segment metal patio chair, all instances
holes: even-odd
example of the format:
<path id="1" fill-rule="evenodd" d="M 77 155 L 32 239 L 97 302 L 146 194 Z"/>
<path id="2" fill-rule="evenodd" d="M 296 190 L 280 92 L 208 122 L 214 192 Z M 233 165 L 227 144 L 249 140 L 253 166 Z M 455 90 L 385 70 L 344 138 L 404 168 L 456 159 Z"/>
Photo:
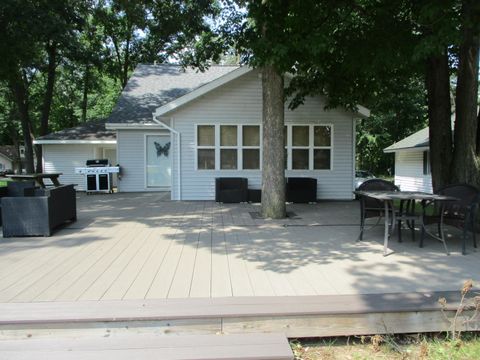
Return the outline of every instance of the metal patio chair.
<path id="1" fill-rule="evenodd" d="M 459 229 L 463 230 L 462 243 L 462 254 L 466 254 L 466 243 L 469 230 L 472 234 L 474 247 L 477 248 L 476 237 L 476 224 L 478 209 L 480 205 L 480 190 L 474 186 L 467 184 L 454 184 L 443 187 L 434 193 L 454 197 L 459 201 L 453 201 L 443 202 L 443 213 L 439 204 L 433 203 L 433 213 L 428 215 L 424 214 L 424 223 L 429 224 L 436 223 L 438 227 L 438 231 L 439 237 L 444 238 L 444 229 L 441 223 L 455 227 Z M 422 243 L 423 245 L 424 235 L 422 232 Z M 443 217 L 443 222 L 441 221 Z"/>
<path id="2" fill-rule="evenodd" d="M 365 219 L 378 217 L 378 221 L 372 226 L 376 226 L 385 215 L 385 208 L 383 202 L 366 196 L 360 196 L 361 228 L 359 240 L 363 240 L 363 234 L 365 230 Z M 380 179 L 371 179 L 362 183 L 357 190 L 360 191 L 401 191 L 394 183 Z M 398 222 L 398 227 L 399 241 L 401 241 L 401 219 Z M 414 240 L 414 221 L 409 222 L 409 226 L 412 231 L 412 236 Z M 404 205 L 402 201 L 399 212 L 403 212 L 403 207 Z M 407 211 L 410 207 L 410 202 L 405 206 Z"/>

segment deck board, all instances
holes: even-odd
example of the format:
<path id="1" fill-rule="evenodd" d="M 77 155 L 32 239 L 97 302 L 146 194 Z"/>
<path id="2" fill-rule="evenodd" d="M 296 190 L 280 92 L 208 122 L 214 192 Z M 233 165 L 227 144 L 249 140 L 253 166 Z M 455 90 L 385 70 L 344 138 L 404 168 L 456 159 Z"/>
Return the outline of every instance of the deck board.
<path id="1" fill-rule="evenodd" d="M 90 288 L 96 280 L 102 276 L 102 275 L 117 258 L 121 254 L 131 246 L 134 246 L 131 240 L 134 235 L 142 226 L 138 224 L 131 224 L 129 230 L 122 233 L 119 237 L 119 241 L 116 241 L 112 247 L 106 248 L 104 252 L 100 253 L 95 262 L 83 273 L 66 289 L 56 297 L 56 300 L 63 301 L 67 301 L 78 300 L 83 295 L 86 290 Z"/>
<path id="2" fill-rule="evenodd" d="M 192 284 L 193 272 L 194 271 L 195 259 L 197 253 L 199 240 L 199 232 L 195 230 L 186 234 L 185 242 L 180 259 L 178 263 L 174 278 L 172 281 L 168 294 L 168 298 L 188 298 Z"/>
<path id="3" fill-rule="evenodd" d="M 130 260 L 120 273 L 104 293 L 101 299 L 110 300 L 121 300 L 124 296 L 137 276 L 145 262 L 145 260 L 155 247 L 156 243 L 153 236 L 154 230 L 150 228 L 145 236 L 145 241 L 134 256 L 132 256 Z"/>
<path id="4" fill-rule="evenodd" d="M 173 240 L 171 240 L 172 244 L 168 249 L 164 259 L 154 279 L 151 284 L 146 296 L 147 299 L 152 298 L 166 298 L 172 283 L 184 245 L 185 240 L 187 236 L 186 232 L 177 232 Z"/>
<path id="5" fill-rule="evenodd" d="M 192 284 L 189 296 L 192 297 L 211 297 L 211 291 L 212 251 L 212 235 L 210 229 L 205 230 L 200 232 L 199 235 L 198 247 L 195 260 L 194 273 L 193 271 Z"/>
<path id="6" fill-rule="evenodd" d="M 220 231 L 212 231 L 212 267 L 211 271 L 212 275 L 211 286 L 211 297 L 221 297 L 232 296 L 232 290 L 230 268 L 228 257 L 226 241 L 224 233 L 220 228 Z"/>
<path id="7" fill-rule="evenodd" d="M 201 360 L 205 359 L 239 359 L 252 360 L 269 359 L 284 360 L 293 359 L 293 353 L 284 334 L 247 334 L 225 335 L 196 335 L 172 337 L 167 338 L 157 335 L 130 335 L 103 337 L 84 337 L 70 339 L 66 338 L 0 341 L 0 358 L 6 357 L 13 360 L 24 359 L 82 359 L 92 360 L 115 359 L 182 359 L 186 360 L 191 359 Z"/>

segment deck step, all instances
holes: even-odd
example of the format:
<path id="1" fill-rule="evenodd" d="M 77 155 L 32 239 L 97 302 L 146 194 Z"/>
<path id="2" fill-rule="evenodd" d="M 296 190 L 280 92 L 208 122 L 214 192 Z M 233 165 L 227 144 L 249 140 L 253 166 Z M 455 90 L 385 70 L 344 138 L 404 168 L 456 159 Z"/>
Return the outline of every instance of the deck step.
<path id="1" fill-rule="evenodd" d="M 135 333 L 104 337 L 88 337 L 64 338 L 57 337 L 35 338 L 29 338 L 18 340 L 0 340 L 0 360 L 61 360 L 106 360 L 110 359 L 123 360 L 140 359 L 144 360 L 157 359 L 169 360 L 173 359 L 194 360 L 214 359 L 218 360 L 231 359 L 259 360 L 270 359 L 293 359 L 293 354 L 285 334 L 272 333 L 217 335 L 197 335 L 165 336 L 153 334 L 144 334 Z"/>

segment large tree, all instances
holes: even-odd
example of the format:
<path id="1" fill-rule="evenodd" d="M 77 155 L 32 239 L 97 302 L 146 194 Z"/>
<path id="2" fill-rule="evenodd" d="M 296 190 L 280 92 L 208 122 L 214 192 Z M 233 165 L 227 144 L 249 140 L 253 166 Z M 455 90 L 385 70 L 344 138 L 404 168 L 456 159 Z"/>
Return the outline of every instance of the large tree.
<path id="1" fill-rule="evenodd" d="M 75 40 L 82 23 L 81 15 L 82 11 L 88 3 L 84 2 L 68 1 L 63 2 L 53 1 L 18 1 L 10 0 L 1 3 L 0 8 L 1 38 L 3 59 L 0 68 L 0 78 L 8 84 L 15 102 L 22 127 L 23 138 L 25 146 L 26 169 L 28 173 L 34 171 L 33 150 L 32 141 L 35 135 L 45 135 L 50 130 L 48 126 L 56 77 L 56 70 L 60 57 L 65 56 L 75 47 Z M 39 95 L 41 104 L 38 115 L 38 123 L 32 122 L 31 103 L 31 86 L 36 81 L 45 82 Z M 37 147 L 35 153 L 37 157 L 37 171 L 42 171 L 42 162 L 41 147 Z"/>
<path id="2" fill-rule="evenodd" d="M 215 16 L 218 11 L 217 2 L 213 0 L 146 0 L 140 1 L 118 0 L 101 2 L 96 14 L 96 25 L 101 27 L 106 51 L 106 63 L 109 73 L 120 82 L 122 89 L 126 84 L 130 74 L 139 62 L 151 63 L 156 61 L 164 62 L 170 59 L 181 61 L 183 52 L 189 53 L 186 48 L 193 47 L 199 36 L 209 32 L 210 28 L 206 19 Z"/>
<path id="3" fill-rule="evenodd" d="M 13 123 L 17 117 L 21 125 L 21 132 L 25 146 L 26 172 L 34 172 L 34 153 L 37 157 L 37 171 L 41 171 L 42 161 L 41 146 L 36 146 L 35 153 L 32 142 L 36 137 L 61 128 L 75 125 L 80 121 L 108 115 L 120 90 L 126 83 L 131 72 L 139 62 L 165 61 L 177 54 L 179 59 L 201 37 L 208 33 L 209 25 L 207 17 L 215 16 L 217 9 L 215 0 L 192 1 L 188 0 L 94 1 L 5 0 L 0 3 L 0 47 L 2 55 L 0 66 L 0 83 L 7 86 L 9 94 L 0 93 L 14 103 L 15 111 L 7 111 L 4 118 Z M 7 127 L 0 127 L 3 134 L 7 132 Z M 205 59 L 197 64 L 202 65 Z"/>
<path id="4" fill-rule="evenodd" d="M 296 61 L 292 71 L 296 75 L 288 92 L 296 95 L 292 106 L 300 105 L 306 95 L 321 93 L 327 95 L 329 102 L 328 106 L 343 106 L 354 108 L 356 103 L 371 103 L 392 80 L 406 85 L 418 78 L 424 79 L 427 97 L 432 173 L 434 190 L 451 182 L 463 182 L 480 185 L 480 172 L 478 154 L 478 76 L 480 20 L 480 2 L 472 0 L 420 1 L 330 1 L 315 1 L 289 2 L 288 29 L 293 43 L 285 53 Z M 455 111 L 455 128 L 452 134 L 451 112 Z M 453 87 L 454 109 L 451 100 L 451 86 L 453 82 Z"/>

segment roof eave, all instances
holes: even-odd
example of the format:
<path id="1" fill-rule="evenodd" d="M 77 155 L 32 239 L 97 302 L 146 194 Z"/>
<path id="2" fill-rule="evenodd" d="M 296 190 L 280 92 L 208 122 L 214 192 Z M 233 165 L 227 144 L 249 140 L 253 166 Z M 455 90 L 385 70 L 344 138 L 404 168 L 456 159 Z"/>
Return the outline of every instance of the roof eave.
<path id="1" fill-rule="evenodd" d="M 165 129 L 164 127 L 156 123 L 143 123 L 145 124 L 139 123 L 107 123 L 106 125 L 106 129 L 111 130 L 133 130 L 138 129 L 142 130 L 147 129 Z"/>
<path id="2" fill-rule="evenodd" d="M 370 117 L 371 113 L 371 111 L 367 108 L 361 105 L 357 105 L 357 114 L 359 114 L 361 118 L 366 118 Z"/>
<path id="3" fill-rule="evenodd" d="M 39 145 L 56 144 L 115 144 L 118 142 L 115 140 L 57 140 L 43 140 L 39 139 L 33 141 L 33 144 Z"/>
<path id="4" fill-rule="evenodd" d="M 388 147 L 383 150 L 384 153 L 393 153 L 403 151 L 401 152 L 414 151 L 424 151 L 429 150 L 429 146 L 415 146 L 413 147 L 394 148 L 390 148 Z"/>

